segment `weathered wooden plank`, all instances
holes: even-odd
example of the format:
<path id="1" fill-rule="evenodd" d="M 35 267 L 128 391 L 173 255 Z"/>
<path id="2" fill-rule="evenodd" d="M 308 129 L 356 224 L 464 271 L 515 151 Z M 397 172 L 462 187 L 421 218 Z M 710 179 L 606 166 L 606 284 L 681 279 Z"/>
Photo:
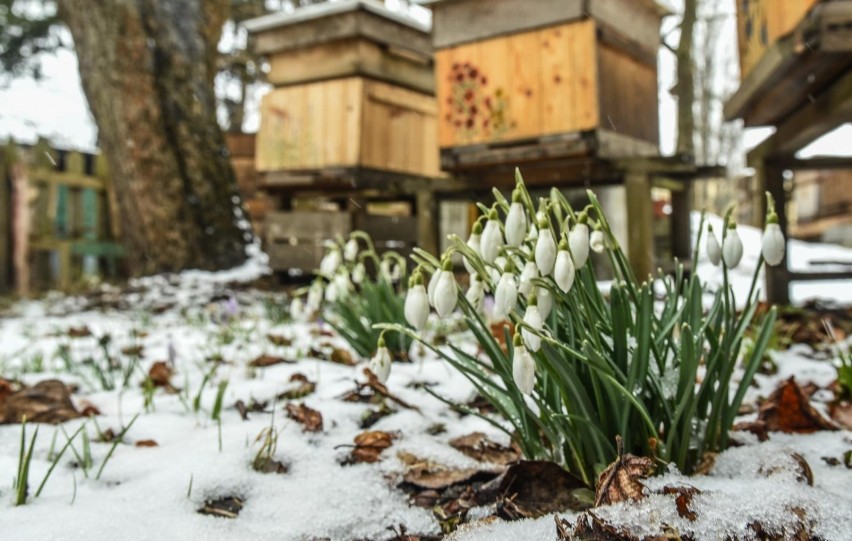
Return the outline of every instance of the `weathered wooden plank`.
<path id="1" fill-rule="evenodd" d="M 310 239 L 321 240 L 332 239 L 339 234 L 345 236 L 351 231 L 351 215 L 345 212 L 341 213 L 316 211 L 294 211 L 292 212 L 270 212 L 267 216 L 266 223 L 267 239 L 271 242 L 290 242 L 290 239 Z"/>
<path id="2" fill-rule="evenodd" d="M 619 39 L 613 33 L 623 36 L 628 42 L 634 42 L 637 48 L 651 52 L 654 57 L 660 43 L 660 29 L 661 15 L 657 7 L 650 3 L 633 0 L 595 0 L 589 3 L 589 15 L 598 22 L 598 27 L 612 29 L 607 32 L 612 38 Z"/>
<path id="3" fill-rule="evenodd" d="M 808 11 L 822 0 L 755 0 L 745 3 L 737 2 L 737 17 L 740 60 L 742 79 L 746 78 L 770 48 L 781 39 L 790 34 L 803 19 Z"/>
<path id="4" fill-rule="evenodd" d="M 63 185 L 72 188 L 87 188 L 100 191 L 104 189 L 104 184 L 102 180 L 95 177 L 83 174 L 63 171 L 53 171 L 40 167 L 31 169 L 30 177 L 30 181 L 34 183 L 42 183 L 50 185 Z"/>
<path id="5" fill-rule="evenodd" d="M 11 290 L 12 280 L 12 273 L 11 240 L 13 211 L 10 184 L 8 180 L 7 168 L 11 166 L 12 155 L 8 149 L 15 150 L 11 140 L 6 146 L 0 149 L 0 294 L 6 294 Z"/>
<path id="6" fill-rule="evenodd" d="M 653 206 L 651 198 L 651 180 L 649 174 L 638 172 L 627 172 L 624 177 L 627 205 L 627 223 L 631 224 L 628 230 L 628 258 L 632 268 L 638 280 L 644 281 L 653 273 L 655 260 L 654 255 L 653 230 L 652 224 L 653 216 Z"/>

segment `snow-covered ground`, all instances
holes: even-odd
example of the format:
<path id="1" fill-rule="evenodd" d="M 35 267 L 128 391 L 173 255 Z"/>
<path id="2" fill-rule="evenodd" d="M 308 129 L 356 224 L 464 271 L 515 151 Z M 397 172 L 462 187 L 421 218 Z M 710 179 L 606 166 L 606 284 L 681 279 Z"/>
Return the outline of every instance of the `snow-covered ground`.
<path id="1" fill-rule="evenodd" d="M 509 439 L 480 418 L 459 415 L 415 384 L 428 384 L 435 393 L 463 402 L 473 395 L 472 386 L 449 366 L 413 347 L 413 363 L 395 364 L 387 386 L 392 393 L 420 408 L 420 412 L 401 407 L 369 428 L 399 434 L 378 464 L 342 465 L 364 417 L 375 405 L 341 400 L 363 377 L 364 360 L 352 367 L 320 359 L 332 348 L 347 346 L 320 323 L 277 323 L 277 309 L 287 303 L 283 296 L 228 288 L 228 281 L 262 274 L 263 263 L 226 275 L 187 274 L 170 279 L 155 276 L 134 285 L 140 290 L 123 297 L 122 310 L 74 311 L 85 304 L 55 299 L 18 305 L 0 321 L 0 376 L 19 379 L 29 385 L 55 377 L 78 387 L 72 399 L 79 410 L 90 404 L 102 413 L 93 420 L 70 420 L 61 427 L 40 425 L 30 472 L 30 501 L 15 508 L 11 484 L 19 463 L 21 425 L 0 425 L 0 540 L 46 539 L 234 539 L 238 540 L 389 539 L 396 535 L 387 528 L 403 525 L 411 534 L 440 534 L 439 526 L 429 509 L 414 506 L 398 487 L 405 468 L 400 452 L 452 468 L 482 467 L 447 443 L 453 438 L 478 431 L 505 445 Z M 824 540 L 852 540 L 852 471 L 842 464 L 844 453 L 852 449 L 852 433 L 843 430 L 805 435 L 774 434 L 762 444 L 747 434 L 736 435 L 746 444 L 720 454 L 710 475 L 687 478 L 674 471 L 648 481 L 649 491 L 682 484 L 701 489 L 691 505 L 698 517 L 694 523 L 678 516 L 673 496 L 653 494 L 641 502 L 598 509 L 594 512 L 643 534 L 664 523 L 699 540 L 746 535 L 747 524 L 757 521 L 770 530 L 788 528 L 800 509 L 812 522 L 812 532 Z M 779 382 L 795 373 L 798 382 L 828 386 L 836 375 L 830 360 L 812 360 L 805 345 L 774 355 L 779 368 L 775 376 L 758 376 L 747 402 L 769 394 Z M 554 518 L 550 515 L 535 520 L 474 522 L 453 535 L 455 540 L 557 539 Z M 317 433 L 306 432 L 282 410 L 288 400 L 275 400 L 297 372 L 316 383 L 316 391 L 299 401 L 323 414 L 324 429 Z M 141 361 L 126 389 L 107 390 L 85 360 L 105 361 L 99 338 L 108 335 L 108 353 L 127 367 L 133 358 L 120 350 L 143 345 Z M 49 458 L 84 422 L 90 437 L 93 467 L 85 475 L 71 450 L 62 457 L 39 498 L 32 495 L 51 465 Z M 147 410 L 141 382 L 154 361 L 174 360 L 174 395 L 158 388 Z M 274 458 L 286 465 L 286 474 L 258 473 L 251 466 L 268 426 L 279 433 Z M 235 520 L 197 514 L 206 501 L 228 496 L 240 497 L 246 504 Z M 813 257 L 850 258 L 848 250 L 792 244 L 790 248 L 794 267 Z M 96 441 L 101 430 L 118 432 L 139 414 L 97 480 L 95 476 L 113 445 Z M 813 487 L 795 479 L 791 452 L 799 453 L 813 469 Z M 296 362 L 262 368 L 248 366 L 259 355 L 276 355 Z M 755 232 L 741 230 L 746 247 L 745 271 L 756 259 Z M 227 381 L 220 425 L 210 417 L 221 381 Z M 243 420 L 234 404 L 267 403 Z M 835 284 L 828 298 L 852 301 L 852 292 Z M 86 325 L 92 336 L 70 338 L 67 331 Z M 702 264 L 698 272 L 712 282 L 714 269 Z M 492 510 L 481 509 L 471 515 L 487 516 Z M 134 445 L 152 439 L 156 447 Z M 824 412 L 817 393 L 814 406 Z M 292 344 L 277 346 L 281 336 Z M 198 412 L 192 402 L 200 395 Z M 841 460 L 831 466 L 824 458 Z"/>

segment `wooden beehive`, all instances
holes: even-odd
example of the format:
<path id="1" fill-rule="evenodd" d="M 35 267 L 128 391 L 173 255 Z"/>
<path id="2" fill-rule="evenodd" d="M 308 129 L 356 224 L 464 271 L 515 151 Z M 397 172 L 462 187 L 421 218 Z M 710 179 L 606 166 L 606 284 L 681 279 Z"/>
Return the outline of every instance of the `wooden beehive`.
<path id="1" fill-rule="evenodd" d="M 439 176 L 434 78 L 428 26 L 390 11 L 375 0 L 344 0 L 337 2 L 306 7 L 292 13 L 276 14 L 251 21 L 245 25 L 253 35 L 255 49 L 269 58 L 271 69 L 268 80 L 276 87 L 262 99 L 261 124 L 257 138 L 256 164 L 258 172 L 266 174 L 270 182 L 301 183 L 313 174 L 340 168 L 348 169 L 363 168 L 426 177 Z"/>
<path id="2" fill-rule="evenodd" d="M 656 58 L 662 13 L 653 0 L 540 0 L 532 3 L 524 0 L 435 0 L 425 3 L 432 9 L 439 110 L 439 140 L 442 152 L 463 147 L 481 145 L 510 145 L 516 142 L 553 140 L 554 136 L 592 131 L 616 133 L 625 141 L 643 142 L 635 148 L 655 149 L 658 142 L 657 69 Z M 444 167 L 454 169 L 458 162 L 444 159 Z"/>
<path id="3" fill-rule="evenodd" d="M 821 0 L 739 0 L 737 4 L 738 42 L 740 58 L 741 76 L 745 79 L 771 45 L 775 43 L 782 37 L 790 33 L 802 20 L 811 8 Z"/>

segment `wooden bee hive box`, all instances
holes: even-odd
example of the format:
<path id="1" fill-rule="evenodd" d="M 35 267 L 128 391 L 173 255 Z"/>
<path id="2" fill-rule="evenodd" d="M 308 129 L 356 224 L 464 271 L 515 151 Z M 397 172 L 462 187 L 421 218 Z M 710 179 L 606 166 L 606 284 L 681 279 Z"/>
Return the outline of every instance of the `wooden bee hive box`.
<path id="1" fill-rule="evenodd" d="M 481 154 L 482 147 L 506 149 L 517 145 L 547 146 L 547 152 L 512 153 L 511 160 L 554 158 L 570 153 L 575 134 L 587 132 L 618 138 L 621 156 L 656 154 L 658 140 L 657 67 L 656 60 L 662 12 L 652 0 L 441 0 L 423 2 L 433 10 L 433 43 L 435 48 L 438 106 L 438 131 L 444 169 L 487 166 L 501 161 L 500 153 Z M 481 159 L 464 159 L 459 156 L 467 148 L 481 155 Z"/>
<path id="2" fill-rule="evenodd" d="M 268 79 L 275 89 L 264 97 L 261 106 L 261 124 L 257 138 L 256 166 L 259 173 L 266 174 L 267 185 L 303 183 L 316 174 L 327 177 L 330 170 L 360 168 L 427 177 L 440 175 L 437 142 L 437 107 L 434 96 L 434 77 L 428 26 L 388 10 L 377 0 L 344 0 L 311 6 L 288 13 L 275 14 L 250 21 L 245 25 L 253 36 L 255 50 L 267 56 L 271 67 Z"/>

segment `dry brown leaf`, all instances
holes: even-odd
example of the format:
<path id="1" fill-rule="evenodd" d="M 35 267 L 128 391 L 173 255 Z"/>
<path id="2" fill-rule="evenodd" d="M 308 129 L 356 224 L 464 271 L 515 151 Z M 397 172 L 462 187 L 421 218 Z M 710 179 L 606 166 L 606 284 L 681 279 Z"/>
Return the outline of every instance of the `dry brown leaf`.
<path id="1" fill-rule="evenodd" d="M 299 373 L 294 373 L 289 380 L 290 384 L 286 390 L 277 395 L 277 399 L 282 400 L 293 400 L 300 399 L 314 392 L 316 388 L 316 384 L 312 382 L 303 374 Z"/>
<path id="2" fill-rule="evenodd" d="M 120 351 L 123 355 L 131 357 L 142 357 L 144 349 L 144 345 L 138 344 L 140 345 L 129 346 L 121 349 Z"/>
<path id="3" fill-rule="evenodd" d="M 555 463 L 546 461 L 522 461 L 508 467 L 499 479 L 497 491 L 497 514 L 502 518 L 511 520 L 539 517 L 549 513 L 568 510 L 580 511 L 590 507 L 593 499 L 593 494 L 581 481 Z M 487 487 L 483 487 L 482 493 L 487 491 Z"/>
<path id="4" fill-rule="evenodd" d="M 640 481 L 651 475 L 655 469 L 653 460 L 646 457 L 641 457 L 623 453 L 623 443 L 620 437 L 616 437 L 620 456 L 600 474 L 596 488 L 595 507 L 616 503 L 627 500 L 637 501 L 644 498 L 644 486 Z"/>
<path id="5" fill-rule="evenodd" d="M 450 445 L 464 454 L 481 462 L 489 462 L 497 464 L 506 465 L 520 460 L 521 456 L 520 450 L 513 444 L 509 447 L 502 446 L 488 439 L 484 433 L 479 432 L 475 432 L 470 434 L 450 440 Z"/>
<path id="6" fill-rule="evenodd" d="M 387 448 L 391 446 L 395 436 L 391 433 L 380 431 L 369 431 L 358 434 L 354 439 L 355 446 L 351 453 L 351 460 L 355 463 L 373 463 L 379 461 L 381 453 Z"/>
<path id="7" fill-rule="evenodd" d="M 25 416 L 28 422 L 58 424 L 68 420 L 80 417 L 80 413 L 75 409 L 70 397 L 70 393 L 67 386 L 59 380 L 45 380 L 32 387 L 26 387 L 7 396 L 2 410 L 3 416 L 0 423 L 20 423 Z"/>
<path id="8" fill-rule="evenodd" d="M 697 520 L 697 514 L 691 508 L 692 500 L 695 495 L 702 493 L 698 488 L 690 486 L 665 486 L 662 490 L 663 494 L 676 496 L 675 500 L 678 513 L 680 517 L 693 521 Z"/>
<path id="9" fill-rule="evenodd" d="M 323 429 L 323 419 L 320 412 L 301 404 L 295 405 L 291 403 L 286 405 L 286 410 L 289 417 L 302 425 L 305 432 L 321 432 Z"/>
<path id="10" fill-rule="evenodd" d="M 140 440 L 135 443 L 136 448 L 137 447 L 157 447 L 158 443 L 154 440 L 150 439 L 145 439 L 147 440 Z"/>
<path id="11" fill-rule="evenodd" d="M 259 356 L 255 359 L 250 362 L 249 366 L 257 368 L 263 368 L 276 365 L 285 363 L 290 364 L 294 363 L 297 361 L 289 360 L 279 356 L 269 355 L 264 354 Z"/>
<path id="12" fill-rule="evenodd" d="M 357 364 L 357 360 L 354 359 L 352 355 L 348 350 L 341 348 L 334 348 L 331 353 L 329 357 L 330 361 L 338 364 L 342 364 L 348 366 L 353 366 Z"/>
<path id="13" fill-rule="evenodd" d="M 852 402 L 843 400 L 833 402 L 829 406 L 829 413 L 832 419 L 840 426 L 848 430 L 852 430 Z"/>
<path id="14" fill-rule="evenodd" d="M 242 498 L 234 496 L 229 496 L 214 500 L 207 500 L 202 508 L 197 511 L 199 514 L 210 515 L 225 518 L 236 518 L 243 507 L 245 502 Z"/>
<path id="15" fill-rule="evenodd" d="M 764 422 L 769 431 L 779 431 L 789 433 L 810 433 L 820 430 L 837 430 L 837 427 L 827 420 L 815 409 L 810 404 L 806 395 L 795 381 L 794 377 L 790 377 L 775 390 L 760 407 L 758 420 Z"/>
<path id="16" fill-rule="evenodd" d="M 160 387 L 170 387 L 171 383 L 170 381 L 173 374 L 173 371 L 166 361 L 158 361 L 153 364 L 149 370 L 148 377 L 155 386 Z"/>
<path id="17" fill-rule="evenodd" d="M 280 346 L 291 346 L 293 342 L 291 338 L 288 338 L 282 335 L 271 334 L 267 334 L 267 338 L 273 345 Z"/>
<path id="18" fill-rule="evenodd" d="M 78 327 L 70 327 L 67 333 L 68 337 L 73 338 L 81 338 L 91 336 L 92 334 L 90 330 L 87 326 L 83 325 Z"/>
<path id="19" fill-rule="evenodd" d="M 387 388 L 369 368 L 365 367 L 363 373 L 367 379 L 366 387 L 372 389 L 375 393 L 384 397 L 392 401 L 405 408 L 420 412 L 420 409 L 416 406 L 412 405 L 393 394 L 389 392 Z M 360 388 L 358 392 L 360 393 Z"/>
<path id="20" fill-rule="evenodd" d="M 397 455 L 406 466 L 403 476 L 403 481 L 421 489 L 434 490 L 443 490 L 451 486 L 469 481 L 475 477 L 481 476 L 494 478 L 501 473 L 500 469 L 488 469 L 474 468 L 454 469 L 416 456 L 406 452 L 401 452 Z"/>

